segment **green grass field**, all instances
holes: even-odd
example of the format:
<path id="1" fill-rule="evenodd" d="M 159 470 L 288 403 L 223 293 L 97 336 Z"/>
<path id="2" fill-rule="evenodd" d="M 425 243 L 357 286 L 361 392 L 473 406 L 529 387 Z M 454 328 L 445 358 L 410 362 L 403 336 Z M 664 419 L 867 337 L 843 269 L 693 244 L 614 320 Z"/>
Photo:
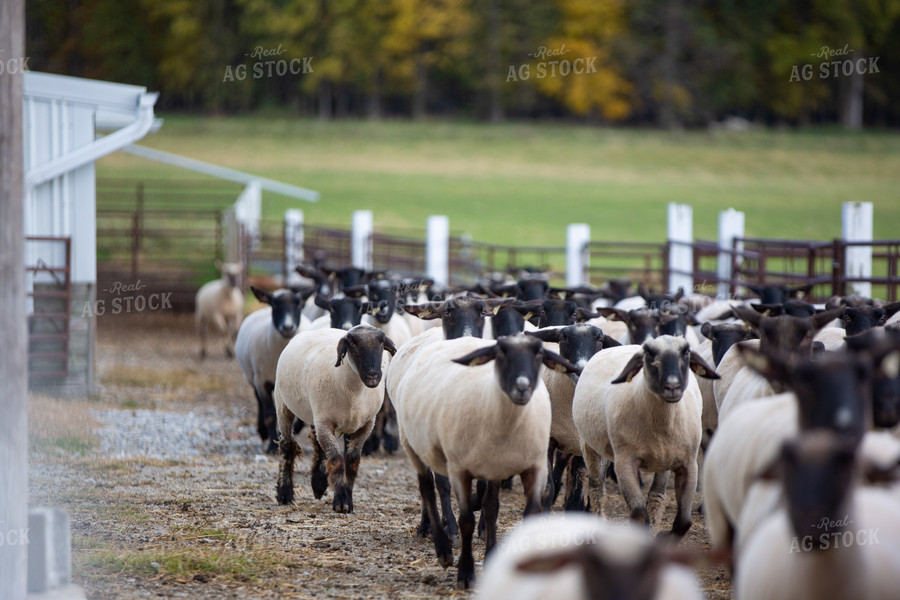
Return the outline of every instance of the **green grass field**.
<path id="1" fill-rule="evenodd" d="M 664 241 L 667 202 L 689 203 L 694 207 L 694 237 L 715 240 L 718 211 L 731 207 L 746 212 L 747 236 L 784 238 L 827 239 L 840 236 L 840 204 L 847 201 L 872 201 L 875 206 L 875 237 L 900 238 L 900 134 L 877 132 L 850 134 L 836 130 L 777 131 L 759 130 L 745 133 L 665 132 L 551 124 L 440 122 L 427 123 L 346 121 L 332 122 L 264 116 L 222 118 L 174 116 L 140 144 L 318 190 L 323 197 L 318 204 L 310 204 L 265 192 L 264 218 L 279 218 L 286 208 L 302 207 L 307 223 L 348 227 L 353 210 L 372 209 L 377 231 L 424 230 L 425 218 L 432 214 L 448 214 L 453 232 L 469 232 L 475 240 L 512 245 L 564 245 L 567 223 L 587 222 L 596 240 Z M 197 174 L 119 153 L 98 162 L 97 176 L 150 179 L 199 179 Z"/>

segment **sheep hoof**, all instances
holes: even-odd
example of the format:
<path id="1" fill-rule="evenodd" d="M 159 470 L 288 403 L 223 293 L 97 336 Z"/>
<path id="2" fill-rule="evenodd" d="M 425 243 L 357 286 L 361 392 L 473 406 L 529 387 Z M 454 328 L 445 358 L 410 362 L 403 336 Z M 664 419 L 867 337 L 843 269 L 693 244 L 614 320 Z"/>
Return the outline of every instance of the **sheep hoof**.
<path id="1" fill-rule="evenodd" d="M 458 574 L 457 581 L 458 588 L 465 590 L 472 588 L 474 584 L 475 576 L 473 571 L 469 572 L 463 572 L 461 569 Z"/>
<path id="2" fill-rule="evenodd" d="M 340 513 L 353 513 L 353 506 L 352 499 L 347 489 L 343 487 L 339 487 L 335 491 L 334 497 L 332 505 L 335 512 Z"/>
<path id="3" fill-rule="evenodd" d="M 293 501 L 293 485 L 279 485 L 277 489 L 277 499 L 278 503 L 284 505 L 291 504 Z"/>
<path id="4" fill-rule="evenodd" d="M 427 520 L 423 520 L 418 527 L 416 532 L 417 538 L 422 539 L 431 539 L 431 531 L 430 522 Z"/>
<path id="5" fill-rule="evenodd" d="M 395 436 L 385 434 L 383 441 L 383 448 L 388 454 L 392 454 L 399 449 L 399 442 Z"/>
<path id="6" fill-rule="evenodd" d="M 311 486 L 315 499 L 321 499 L 327 490 L 328 486 L 328 481 L 326 473 L 320 468 L 313 470 L 311 478 Z"/>
<path id="7" fill-rule="evenodd" d="M 453 535 L 449 535 L 450 540 L 452 548 L 458 549 L 460 545 L 460 536 L 457 534 Z"/>
<path id="8" fill-rule="evenodd" d="M 437 557 L 440 564 L 442 568 L 447 568 L 453 565 L 454 560 L 452 552 L 447 552 L 445 553 L 438 553 Z"/>

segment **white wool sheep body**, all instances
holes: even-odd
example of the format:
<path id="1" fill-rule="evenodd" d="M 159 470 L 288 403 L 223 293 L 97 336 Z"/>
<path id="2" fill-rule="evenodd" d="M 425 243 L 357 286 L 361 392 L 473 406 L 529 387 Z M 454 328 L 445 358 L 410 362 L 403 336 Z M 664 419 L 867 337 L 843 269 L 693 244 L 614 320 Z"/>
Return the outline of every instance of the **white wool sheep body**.
<path id="1" fill-rule="evenodd" d="M 682 536 L 691 525 L 691 504 L 698 477 L 697 457 L 702 434 L 702 399 L 695 378 L 687 369 L 715 377 L 715 372 L 694 353 L 682 337 L 667 336 L 648 340 L 641 346 L 631 345 L 605 349 L 594 355 L 579 378 L 573 402 L 573 418 L 582 443 L 582 452 L 588 469 L 592 505 L 596 511 L 601 508 L 606 466 L 613 460 L 620 487 L 633 517 L 648 523 L 649 518 L 638 480 L 638 469 L 643 468 L 658 474 L 651 489 L 651 499 L 664 493 L 668 470 L 675 471 L 678 511 L 672 532 Z M 654 373 L 644 373 L 651 367 Z"/>
<path id="2" fill-rule="evenodd" d="M 825 327 L 818 332 L 814 338 L 814 342 L 821 342 L 824 346 L 824 351 L 839 351 L 846 348 L 845 336 L 847 335 L 847 331 L 842 327 Z"/>
<path id="3" fill-rule="evenodd" d="M 549 395 L 539 375 L 540 362 L 568 369 L 576 368 L 543 348 L 539 340 L 523 335 L 501 337 L 496 342 L 470 337 L 436 341 L 418 348 L 393 392 L 400 430 L 401 443 L 419 475 L 420 490 L 429 518 L 439 561 L 446 567 L 453 562 L 449 538 L 440 523 L 435 504 L 431 472 L 448 476 L 460 506 L 459 524 L 462 546 L 457 578 L 460 587 L 468 587 L 475 577 L 471 547 L 474 519 L 471 502 L 471 483 L 473 479 L 488 479 L 484 510 L 487 549 L 492 549 L 496 538 L 496 512 L 499 505 L 499 481 L 515 475 L 521 476 L 526 496 L 526 514 L 538 511 L 547 475 L 547 457 L 551 412 Z"/>
<path id="4" fill-rule="evenodd" d="M 385 353 L 393 354 L 397 350 L 382 330 L 366 325 L 358 325 L 347 331 L 332 328 L 302 332 L 295 336 L 283 351 L 278 362 L 274 395 L 279 427 L 282 437 L 282 461 L 279 478 L 278 499 L 280 503 L 290 503 L 293 498 L 293 461 L 296 448 L 291 431 L 295 417 L 312 425 L 311 437 L 315 450 L 312 472 L 313 495 L 320 499 L 327 487 L 322 471 L 323 458 L 327 458 L 328 481 L 335 489 L 333 507 L 336 512 L 353 512 L 352 489 L 359 463 L 361 447 L 371 431 L 384 397 L 382 366 L 387 360 Z M 338 440 L 341 435 L 347 436 L 347 450 Z"/>
<path id="5" fill-rule="evenodd" d="M 726 352 L 719 363 L 716 367 L 716 371 L 719 375 L 720 379 L 713 381 L 713 388 L 716 405 L 720 412 L 718 420 L 722 421 L 721 410 L 721 405 L 737 374 L 744 368 L 745 364 L 744 360 L 738 348 L 738 344 L 734 344 Z M 759 349 L 759 340 L 749 340 L 741 343 L 745 347 L 755 349 Z"/>
<path id="6" fill-rule="evenodd" d="M 734 586 L 737 598 L 750 600 L 759 599 L 810 600 L 824 598 L 864 598 L 868 600 L 886 600 L 897 598 L 897 574 L 900 569 L 900 505 L 889 490 L 863 487 L 859 458 L 852 450 L 857 441 L 826 431 L 806 432 L 785 445 L 777 462 L 784 496 L 783 504 L 763 522 L 741 548 Z"/>
<path id="7" fill-rule="evenodd" d="M 274 453 L 277 449 L 277 427 L 273 396 L 277 363 L 282 352 L 296 332 L 308 327 L 310 323 L 301 312 L 304 293 L 294 293 L 289 290 L 281 290 L 271 293 L 255 288 L 251 288 L 258 299 L 270 305 L 250 314 L 242 323 L 235 342 L 235 354 L 244 376 L 253 388 L 259 405 L 258 431 L 263 440 L 269 439 L 267 452 Z"/>
<path id="8" fill-rule="evenodd" d="M 611 585 L 619 585 L 631 591 L 640 589 L 649 593 L 645 597 L 657 600 L 701 600 L 704 596 L 691 569 L 682 565 L 666 561 L 665 552 L 650 538 L 646 529 L 630 523 L 613 523 L 590 515 L 567 513 L 563 515 L 536 516 L 525 520 L 508 534 L 485 564 L 484 574 L 479 584 L 476 597 L 485 600 L 539 600 L 549 598 L 564 598 L 570 600 L 588 600 L 594 597 L 589 588 L 595 575 L 601 575 L 593 581 L 609 594 Z"/>
<path id="9" fill-rule="evenodd" d="M 233 344 L 243 317 L 243 295 L 238 285 L 238 281 L 243 267 L 238 263 L 222 263 L 216 260 L 216 266 L 222 273 L 222 278 L 202 284 L 195 297 L 195 321 L 201 340 L 201 358 L 207 357 L 207 339 L 212 329 L 226 338 L 225 352 L 228 357 L 233 356 Z"/>

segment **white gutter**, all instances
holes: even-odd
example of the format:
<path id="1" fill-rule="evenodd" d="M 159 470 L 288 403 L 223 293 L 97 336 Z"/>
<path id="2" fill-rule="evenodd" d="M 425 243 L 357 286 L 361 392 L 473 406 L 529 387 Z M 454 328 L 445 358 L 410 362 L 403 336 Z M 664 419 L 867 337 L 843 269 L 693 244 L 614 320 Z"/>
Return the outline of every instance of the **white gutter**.
<path id="1" fill-rule="evenodd" d="M 319 192 L 242 172 L 237 170 L 166 152 L 133 144 L 126 147 L 121 148 L 122 151 L 139 157 L 163 163 L 246 185 L 258 184 L 260 188 L 283 195 L 311 202 L 317 202 L 320 197 Z"/>
<path id="2" fill-rule="evenodd" d="M 32 188 L 99 159 L 109 154 L 129 145 L 145 136 L 154 125 L 154 117 L 153 108 L 158 97 L 158 93 L 143 93 L 139 99 L 136 119 L 129 125 L 113 133 L 98 139 L 88 145 L 83 146 L 32 169 L 25 174 L 26 188 Z"/>

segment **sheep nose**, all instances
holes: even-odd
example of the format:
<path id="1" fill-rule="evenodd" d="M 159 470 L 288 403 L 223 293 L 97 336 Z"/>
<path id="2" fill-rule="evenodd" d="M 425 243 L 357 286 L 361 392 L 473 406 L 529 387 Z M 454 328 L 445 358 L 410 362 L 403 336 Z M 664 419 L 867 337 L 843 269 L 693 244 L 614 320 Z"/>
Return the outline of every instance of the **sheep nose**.
<path id="1" fill-rule="evenodd" d="M 588 360 L 581 358 L 583 359 L 579 359 L 576 363 L 576 366 L 580 369 L 584 369 L 588 362 Z"/>
<path id="2" fill-rule="evenodd" d="M 681 380 L 677 377 L 673 376 L 668 376 L 663 385 L 663 391 L 673 395 L 677 394 L 681 390 L 682 386 Z"/>
<path id="3" fill-rule="evenodd" d="M 516 389 L 520 391 L 526 391 L 530 386 L 530 382 L 528 378 L 524 376 L 519 376 L 516 380 L 515 385 Z"/>

